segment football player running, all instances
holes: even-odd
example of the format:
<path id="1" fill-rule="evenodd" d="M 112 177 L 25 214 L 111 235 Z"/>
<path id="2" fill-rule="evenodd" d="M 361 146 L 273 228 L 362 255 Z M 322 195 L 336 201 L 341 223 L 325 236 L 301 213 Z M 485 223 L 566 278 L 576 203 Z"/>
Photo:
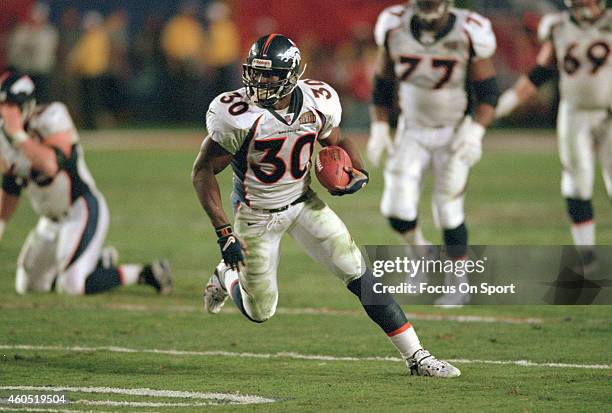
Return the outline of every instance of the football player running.
<path id="1" fill-rule="evenodd" d="M 606 0 L 566 0 L 567 11 L 543 16 L 539 26 L 538 36 L 542 44 L 536 64 L 528 74 L 521 76 L 513 87 L 502 94 L 497 110 L 497 117 L 505 117 L 518 106 L 536 94 L 539 87 L 558 73 L 561 99 L 558 110 L 557 127 L 559 153 L 562 165 L 561 192 L 566 201 L 574 244 L 579 247 L 583 260 L 583 271 L 589 273 L 597 268 L 597 261 L 594 251 L 596 242 L 594 216 L 592 202 L 596 157 L 599 159 L 608 197 L 612 199 L 612 60 L 611 56 L 612 40 L 612 11 L 606 8 Z"/>
<path id="2" fill-rule="evenodd" d="M 480 160 L 482 152 L 481 143 L 487 126 L 493 121 L 499 93 L 491 57 L 496 50 L 496 40 L 489 20 L 471 11 L 454 8 L 450 0 L 418 0 L 406 5 L 398 5 L 387 8 L 379 15 L 374 34 L 379 50 L 374 82 L 371 133 L 368 143 L 368 157 L 375 165 L 379 164 L 383 152 L 388 151 L 384 172 L 385 185 L 380 209 L 392 227 L 410 245 L 426 244 L 417 220 L 418 204 L 424 173 L 431 168 L 434 178 L 432 207 L 435 224 L 442 229 L 444 242 L 452 259 L 458 260 L 466 258 L 468 237 L 464 214 L 464 199 L 470 168 Z M 396 87 L 401 111 L 394 140 L 390 135 L 389 116 Z M 436 305 L 462 305 L 469 301 L 469 294 L 448 294 L 436 299 Z M 452 274 L 446 274 L 445 283 L 453 285 L 460 280 Z"/>
<path id="3" fill-rule="evenodd" d="M 223 260 L 218 266 L 205 287 L 204 302 L 206 311 L 217 314 L 229 296 L 244 316 L 251 321 L 261 323 L 274 316 L 278 300 L 277 277 L 281 238 L 287 232 L 317 261 L 338 277 L 360 301 L 369 317 L 380 326 L 401 354 L 413 374 L 442 377 L 459 376 L 459 370 L 446 362 L 438 360 L 422 348 L 416 334 L 399 306 L 389 294 L 373 294 L 374 278 L 364 265 L 362 255 L 342 221 L 309 187 L 312 151 L 316 141 L 323 146 L 337 145 L 345 149 L 353 163 L 348 186 L 337 188 L 336 195 L 352 194 L 368 184 L 368 176 L 354 146 L 340 135 L 341 105 L 336 91 L 324 82 L 310 79 L 300 80 L 301 57 L 298 47 L 288 38 L 277 33 L 261 37 L 253 44 L 243 67 L 243 89 L 220 94 L 211 104 L 206 115 L 208 132 L 194 165 L 192 176 L 194 186 L 201 204 L 215 229 Z M 231 196 L 235 216 L 233 227 L 222 208 L 220 190 L 215 175 L 231 164 L 233 171 L 233 190 Z"/>
<path id="4" fill-rule="evenodd" d="M 138 283 L 150 285 L 162 294 L 170 293 L 172 280 L 169 264 L 165 261 L 157 261 L 149 265 L 129 264 L 117 266 L 118 254 L 113 247 L 103 248 L 109 224 L 109 212 L 104 198 L 98 190 L 85 162 L 78 134 L 66 106 L 59 102 L 37 106 L 34 97 L 35 85 L 27 75 L 8 71 L 0 76 L 0 155 L 3 172 L 0 196 L 0 238 L 16 208 L 22 190 L 27 191 L 33 210 L 40 216 L 37 225 L 29 234 L 18 258 L 15 287 L 18 294 L 54 291 L 71 295 L 91 294 L 106 291 L 118 286 Z"/>

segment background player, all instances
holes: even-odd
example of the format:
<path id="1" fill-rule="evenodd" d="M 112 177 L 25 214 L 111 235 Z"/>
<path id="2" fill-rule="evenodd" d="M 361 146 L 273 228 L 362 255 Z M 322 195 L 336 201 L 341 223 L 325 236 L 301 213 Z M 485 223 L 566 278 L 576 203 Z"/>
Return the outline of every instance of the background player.
<path id="1" fill-rule="evenodd" d="M 468 239 L 463 207 L 469 169 L 481 159 L 481 143 L 486 128 L 494 118 L 494 110 L 499 94 L 493 65 L 490 59 L 496 48 L 496 40 L 489 20 L 471 11 L 453 8 L 452 1 L 444 0 L 410 2 L 411 6 L 398 5 L 385 9 L 379 17 L 375 29 L 375 39 L 379 48 L 373 96 L 371 134 L 368 144 L 368 155 L 373 163 L 378 164 L 385 149 L 391 147 L 384 170 L 385 186 L 380 210 L 392 226 L 408 244 L 426 244 L 418 224 L 417 214 L 421 185 L 425 171 L 431 167 L 434 177 L 434 186 L 432 208 L 436 225 L 442 228 L 444 243 L 453 259 L 465 258 Z M 398 82 L 400 112 L 395 140 L 390 139 L 389 115 L 392 109 L 394 91 Z M 462 304 L 469 300 L 469 295 L 456 294 L 439 298 L 437 304 Z M 457 277 L 447 273 L 446 283 L 457 283 Z"/>
<path id="2" fill-rule="evenodd" d="M 510 113 L 519 105 L 537 93 L 537 88 L 553 77 L 558 70 L 561 100 L 558 111 L 557 126 L 560 159 L 563 167 L 561 185 L 562 194 L 566 200 L 568 214 L 572 222 L 571 231 L 574 244 L 581 247 L 584 271 L 589 272 L 595 269 L 598 264 L 593 250 L 596 242 L 594 217 L 591 199 L 593 194 L 595 161 L 598 156 L 608 197 L 612 198 L 612 123 L 611 119 L 612 97 L 612 58 L 610 58 L 612 45 L 612 12 L 606 8 L 606 2 L 594 0 L 567 1 L 568 11 L 547 15 L 542 18 L 538 32 L 539 39 L 543 42 L 535 65 L 527 75 L 521 76 L 514 86 L 503 94 L 497 108 L 497 117 L 503 117 Z"/>
<path id="3" fill-rule="evenodd" d="M 207 113 L 208 134 L 193 167 L 193 183 L 201 204 L 215 228 L 223 259 L 206 285 L 204 299 L 206 309 L 212 313 L 218 313 L 229 295 L 242 314 L 253 322 L 264 322 L 274 315 L 278 301 L 277 278 L 281 238 L 287 232 L 314 258 L 343 281 L 349 290 L 359 298 L 370 318 L 382 328 L 402 355 L 413 374 L 446 377 L 458 376 L 461 372 L 450 364 L 436 359 L 422 348 L 415 333 L 398 304 L 387 294 L 373 295 L 374 278 L 364 265 L 361 254 L 343 222 L 309 187 L 311 160 L 315 140 L 324 146 L 337 145 L 345 149 L 352 160 L 351 179 L 348 185 L 335 191 L 336 195 L 351 194 L 365 186 L 369 179 L 356 150 L 348 140 L 341 138 L 339 128 L 341 108 L 338 96 L 333 88 L 323 82 L 311 79 L 300 81 L 300 51 L 292 41 L 283 35 L 271 34 L 262 37 L 252 46 L 243 69 L 243 81 L 245 88 L 220 95 L 211 104 Z M 235 213 L 234 232 L 223 209 L 219 187 L 215 175 L 232 164 L 234 184 L 232 200 Z"/>
<path id="4" fill-rule="evenodd" d="M 106 203 L 86 166 L 78 134 L 65 105 L 58 102 L 37 106 L 34 97 L 34 84 L 29 77 L 13 72 L 6 72 L 0 76 L 0 153 L 4 167 L 2 186 L 0 193 L 0 239 L 8 221 L 16 209 L 22 189 L 27 191 L 33 209 L 40 217 L 36 226 L 29 234 L 18 259 L 15 288 L 18 293 L 55 291 L 72 295 L 99 293 L 118 286 L 138 283 L 152 285 L 160 294 L 168 294 L 171 289 L 171 273 L 168 261 L 157 261 L 150 265 L 132 264 L 117 266 L 117 251 L 112 247 L 102 250 L 109 223 L 109 215 Z"/>

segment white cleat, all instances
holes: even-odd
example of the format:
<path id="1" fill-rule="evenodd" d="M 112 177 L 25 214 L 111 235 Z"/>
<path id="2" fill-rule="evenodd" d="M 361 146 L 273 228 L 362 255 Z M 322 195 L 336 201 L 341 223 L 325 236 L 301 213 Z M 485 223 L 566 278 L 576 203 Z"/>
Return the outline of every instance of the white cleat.
<path id="1" fill-rule="evenodd" d="M 411 375 L 448 378 L 457 377 L 461 374 L 460 370 L 449 363 L 445 361 L 438 360 L 425 349 L 418 349 L 411 357 L 406 360 L 406 364 Z"/>
<path id="2" fill-rule="evenodd" d="M 156 284 L 154 286 L 160 295 L 169 295 L 172 290 L 172 273 L 169 261 L 165 260 L 156 260 L 151 264 L 151 268 Z"/>
<path id="3" fill-rule="evenodd" d="M 206 286 L 204 292 L 204 306 L 207 312 L 213 314 L 218 314 L 228 297 L 228 294 L 220 279 L 221 275 L 219 273 L 218 269 L 215 269 Z"/>

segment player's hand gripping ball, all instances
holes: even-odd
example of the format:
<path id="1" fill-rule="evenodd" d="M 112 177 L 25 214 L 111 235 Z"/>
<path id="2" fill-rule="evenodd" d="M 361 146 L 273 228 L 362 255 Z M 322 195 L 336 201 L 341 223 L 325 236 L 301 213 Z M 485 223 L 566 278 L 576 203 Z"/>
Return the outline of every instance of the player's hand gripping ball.
<path id="1" fill-rule="evenodd" d="M 351 179 L 349 173 L 346 172 L 345 167 L 352 168 L 352 162 L 345 150 L 338 146 L 326 146 L 318 154 L 315 163 L 315 171 L 317 178 L 322 185 L 331 192 L 337 190 L 346 186 Z"/>

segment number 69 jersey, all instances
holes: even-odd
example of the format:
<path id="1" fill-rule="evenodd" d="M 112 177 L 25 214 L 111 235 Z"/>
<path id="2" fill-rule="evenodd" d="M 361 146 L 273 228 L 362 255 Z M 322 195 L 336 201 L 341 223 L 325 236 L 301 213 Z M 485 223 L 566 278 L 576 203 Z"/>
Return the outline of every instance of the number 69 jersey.
<path id="1" fill-rule="evenodd" d="M 612 103 L 612 59 L 611 55 L 612 41 L 612 10 L 607 9 L 601 17 L 592 23 L 578 23 L 567 11 L 559 13 L 546 15 L 542 18 L 538 31 L 540 41 L 552 41 L 554 46 L 558 69 L 560 74 L 560 91 L 562 99 L 575 108 L 587 110 L 610 108 Z"/>
<path id="2" fill-rule="evenodd" d="M 402 118 L 406 127 L 436 127 L 455 126 L 463 117 L 468 108 L 468 95 L 466 88 L 470 63 L 474 60 L 490 58 L 496 50 L 496 40 L 489 20 L 471 11 L 451 7 L 447 25 L 435 35 L 421 30 L 413 11 L 410 7 L 395 10 L 388 8 L 380 14 L 375 29 L 375 37 L 379 47 L 384 47 L 393 63 L 395 76 L 399 82 L 399 101 L 402 112 Z"/>
<path id="3" fill-rule="evenodd" d="M 212 102 L 206 116 L 208 135 L 223 148 L 234 156 L 232 163 L 234 188 L 233 193 L 240 201 L 254 208 L 273 209 L 285 206 L 296 200 L 308 189 L 310 182 L 311 157 L 313 152 L 315 139 L 322 140 L 328 137 L 334 127 L 339 125 L 341 118 L 341 105 L 336 91 L 322 81 L 307 79 L 299 81 L 292 94 L 291 101 L 288 109 L 279 111 L 263 108 L 251 103 L 243 89 L 221 94 Z"/>

